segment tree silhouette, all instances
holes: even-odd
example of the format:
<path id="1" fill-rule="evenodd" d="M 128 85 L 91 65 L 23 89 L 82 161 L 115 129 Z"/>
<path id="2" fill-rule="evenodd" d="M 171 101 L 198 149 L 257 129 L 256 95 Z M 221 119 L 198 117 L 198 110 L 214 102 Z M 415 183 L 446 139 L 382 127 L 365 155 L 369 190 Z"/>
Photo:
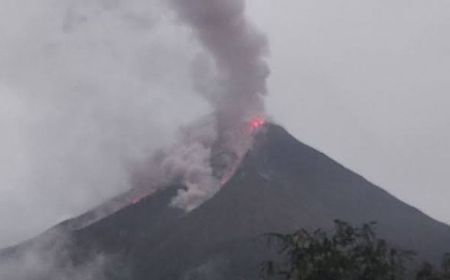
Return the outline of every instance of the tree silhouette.
<path id="1" fill-rule="evenodd" d="M 424 263 L 420 269 L 416 274 L 416 280 L 450 280 L 450 254 L 448 253 L 444 255 L 444 257 L 442 261 L 441 268 L 440 270 L 436 269 L 433 265 L 427 262 Z"/>
<path id="2" fill-rule="evenodd" d="M 414 252 L 393 248 L 385 241 L 376 237 L 374 229 L 375 223 L 364 224 L 360 228 L 352 226 L 345 222 L 336 220 L 334 233 L 331 235 L 323 230 L 317 230 L 311 233 L 305 230 L 300 230 L 291 234 L 283 234 L 273 233 L 267 235 L 270 244 L 276 244 L 277 251 L 282 256 L 280 261 L 269 261 L 263 264 L 263 276 L 267 279 L 310 280 L 335 280 L 339 279 L 348 280 L 384 280 L 403 279 L 405 274 L 405 262 L 413 258 Z"/>

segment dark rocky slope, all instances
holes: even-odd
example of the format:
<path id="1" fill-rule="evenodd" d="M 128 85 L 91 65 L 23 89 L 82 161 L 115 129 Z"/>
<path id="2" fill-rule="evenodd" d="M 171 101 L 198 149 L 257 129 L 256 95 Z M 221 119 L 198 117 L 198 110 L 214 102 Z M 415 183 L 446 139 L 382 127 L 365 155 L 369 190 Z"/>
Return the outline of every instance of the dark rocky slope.
<path id="1" fill-rule="evenodd" d="M 68 232 L 71 240 L 68 259 L 76 265 L 81 264 L 91 256 L 100 253 L 111 257 L 115 263 L 109 266 L 116 272 L 109 274 L 108 279 L 159 280 L 190 279 L 258 279 L 259 264 L 271 254 L 260 236 L 269 232 L 290 232 L 299 228 L 330 228 L 336 218 L 356 224 L 377 220 L 379 234 L 397 246 L 418 251 L 423 258 L 435 260 L 450 248 L 450 227 L 432 219 L 310 147 L 299 142 L 279 126 L 269 124 L 256 138 L 254 147 L 243 161 L 236 173 L 224 187 L 211 199 L 189 213 L 167 206 L 180 186 L 172 186 L 126 207 L 105 218 L 83 227 L 77 219 L 65 223 L 63 229 Z M 28 247 L 24 245 L 3 251 L 3 255 L 19 254 Z M 71 228 L 70 223 L 78 225 Z"/>

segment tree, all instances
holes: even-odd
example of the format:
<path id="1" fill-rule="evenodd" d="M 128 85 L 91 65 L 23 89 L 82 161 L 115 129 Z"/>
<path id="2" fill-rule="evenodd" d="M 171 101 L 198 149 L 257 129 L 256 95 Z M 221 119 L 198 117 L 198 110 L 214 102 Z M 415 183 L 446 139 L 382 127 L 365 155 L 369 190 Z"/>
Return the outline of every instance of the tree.
<path id="1" fill-rule="evenodd" d="M 405 272 L 405 262 L 411 259 L 414 254 L 413 252 L 393 248 L 385 241 L 376 237 L 374 229 L 375 223 L 364 224 L 358 229 L 342 221 L 335 220 L 335 229 L 332 235 L 320 229 L 311 233 L 306 230 L 302 230 L 289 234 L 272 233 L 267 235 L 270 244 L 275 244 L 281 257 L 281 261 L 267 261 L 263 267 L 263 274 L 266 278 L 275 279 L 300 280 L 334 280 L 338 279 L 347 280 L 386 280 L 403 279 Z"/>
<path id="2" fill-rule="evenodd" d="M 425 262 L 416 274 L 416 280 L 450 280 L 450 253 L 446 253 L 448 254 L 445 254 L 441 265 L 440 270 L 436 269 L 433 265 L 427 262 Z"/>

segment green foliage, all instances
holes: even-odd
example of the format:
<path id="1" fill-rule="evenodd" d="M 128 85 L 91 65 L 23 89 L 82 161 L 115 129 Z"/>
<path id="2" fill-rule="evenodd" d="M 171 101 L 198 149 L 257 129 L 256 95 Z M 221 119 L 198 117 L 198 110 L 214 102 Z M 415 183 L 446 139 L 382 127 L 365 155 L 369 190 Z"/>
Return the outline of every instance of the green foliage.
<path id="1" fill-rule="evenodd" d="M 441 265 L 441 269 L 439 270 L 435 268 L 432 264 L 428 263 L 427 262 L 422 265 L 421 269 L 417 272 L 416 276 L 416 280 L 450 280 L 450 254 L 448 253 L 446 254 L 445 254 Z"/>
<path id="2" fill-rule="evenodd" d="M 265 263 L 263 267 L 263 274 L 271 279 L 304 280 L 334 280 L 338 279 L 347 280 L 384 280 L 403 279 L 405 272 L 405 262 L 411 259 L 414 253 L 390 247 L 386 241 L 377 238 L 374 231 L 374 223 L 365 224 L 359 228 L 355 228 L 344 222 L 337 220 L 335 224 L 335 230 L 332 236 L 320 229 L 311 233 L 303 229 L 292 234 L 269 234 L 268 239 L 271 244 L 275 243 L 282 258 L 279 262 L 270 261 Z"/>

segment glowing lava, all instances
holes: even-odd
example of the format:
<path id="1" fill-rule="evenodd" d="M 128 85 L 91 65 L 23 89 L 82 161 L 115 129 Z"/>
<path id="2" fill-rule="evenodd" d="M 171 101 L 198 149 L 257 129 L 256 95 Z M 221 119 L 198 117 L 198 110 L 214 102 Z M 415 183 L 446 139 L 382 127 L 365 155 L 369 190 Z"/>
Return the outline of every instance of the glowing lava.
<path id="1" fill-rule="evenodd" d="M 258 130 L 264 126 L 266 122 L 265 119 L 259 117 L 251 120 L 249 124 L 250 126 L 249 125 L 250 132 L 254 132 Z"/>
<path id="2" fill-rule="evenodd" d="M 254 136 L 257 132 L 265 126 L 267 122 L 265 118 L 261 117 L 256 117 L 251 119 L 246 123 L 244 123 L 244 131 Z M 243 158 L 243 155 L 238 155 L 236 159 L 228 166 L 226 168 L 225 174 L 219 178 L 216 178 L 220 180 L 218 183 L 222 186 L 226 184 L 232 177 L 235 173 L 239 166 Z M 144 192 L 136 195 L 130 198 L 130 204 L 137 204 L 145 198 L 154 192 Z"/>

